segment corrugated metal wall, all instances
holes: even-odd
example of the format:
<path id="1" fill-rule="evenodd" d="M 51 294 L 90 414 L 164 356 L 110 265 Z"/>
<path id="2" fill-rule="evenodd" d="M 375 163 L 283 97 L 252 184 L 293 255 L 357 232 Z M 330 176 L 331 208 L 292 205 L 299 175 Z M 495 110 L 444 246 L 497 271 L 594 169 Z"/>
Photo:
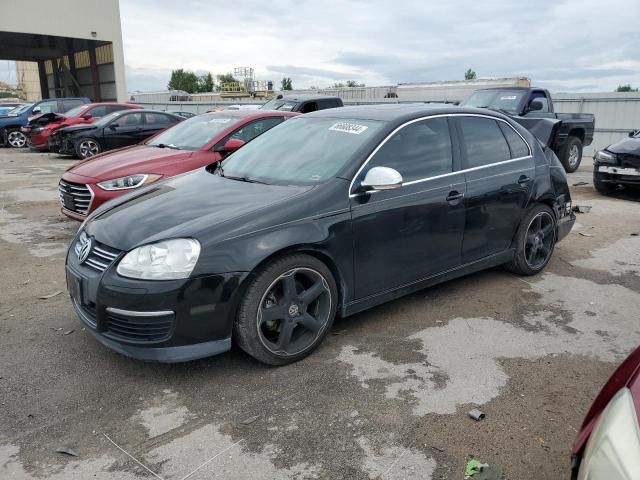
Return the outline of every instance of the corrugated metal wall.
<path id="1" fill-rule="evenodd" d="M 616 93 L 608 92 L 604 93 L 552 94 L 555 110 L 562 113 L 591 113 L 595 115 L 596 123 L 596 130 L 592 145 L 585 148 L 584 154 L 591 157 L 595 150 L 601 149 L 614 142 L 628 135 L 631 130 L 640 129 L 640 92 Z M 214 108 L 223 108 L 228 105 L 245 104 L 259 104 L 264 102 L 254 100 L 241 102 L 237 101 L 205 102 L 169 102 L 136 102 L 150 108 L 172 111 L 189 111 L 195 113 L 203 113 Z M 380 98 L 363 100 L 353 99 L 344 99 L 345 105 L 380 103 L 404 103 L 403 99 L 385 99 Z"/>
<path id="2" fill-rule="evenodd" d="M 563 113 L 591 113 L 595 115 L 596 129 L 592 145 L 585 148 L 585 155 L 591 156 L 596 150 L 601 149 L 614 142 L 628 135 L 629 131 L 640 128 L 640 92 L 629 92 L 619 93 L 610 92 L 602 93 L 552 94 L 555 111 Z"/>

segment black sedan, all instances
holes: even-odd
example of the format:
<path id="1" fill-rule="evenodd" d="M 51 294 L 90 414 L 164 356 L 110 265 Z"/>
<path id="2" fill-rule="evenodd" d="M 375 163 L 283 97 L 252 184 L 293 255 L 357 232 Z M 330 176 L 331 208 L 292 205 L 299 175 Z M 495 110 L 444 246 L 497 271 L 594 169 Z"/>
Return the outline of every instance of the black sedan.
<path id="1" fill-rule="evenodd" d="M 186 118 L 171 113 L 137 109 L 118 111 L 106 116 L 91 124 L 75 125 L 61 128 L 53 132 L 49 138 L 49 151 L 67 155 L 75 155 L 81 159 L 85 159 L 106 151 L 137 144 L 160 131 L 176 124 Z"/>
<path id="2" fill-rule="evenodd" d="M 71 244 L 66 261 L 67 280 L 73 306 L 86 327 L 102 344 L 131 357 L 169 362 L 184 361 L 225 352 L 234 341 L 249 354 L 267 364 L 280 365 L 299 360 L 316 348 L 330 329 L 336 314 L 344 317 L 445 280 L 501 264 L 521 276 L 539 273 L 550 259 L 556 242 L 567 235 L 575 220 L 564 170 L 554 153 L 513 120 L 499 113 L 460 107 L 385 105 L 324 110 L 292 119 L 262 135 L 225 159 L 218 167 L 208 167 L 130 193 L 99 208 L 88 219 Z"/>
<path id="3" fill-rule="evenodd" d="M 635 130 L 629 133 L 628 137 L 610 145 L 604 149 L 597 152 L 594 156 L 594 164 L 593 179 L 595 188 L 601 193 L 607 194 L 612 192 L 617 189 L 619 185 L 640 188 L 640 130 Z"/>

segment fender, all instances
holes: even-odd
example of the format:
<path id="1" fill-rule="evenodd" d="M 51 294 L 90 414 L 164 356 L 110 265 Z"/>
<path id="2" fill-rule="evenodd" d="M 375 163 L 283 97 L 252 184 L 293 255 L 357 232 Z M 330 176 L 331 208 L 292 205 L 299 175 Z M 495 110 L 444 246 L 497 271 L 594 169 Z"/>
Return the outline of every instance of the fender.
<path id="1" fill-rule="evenodd" d="M 531 118 L 514 116 L 510 118 L 528 130 L 546 147 L 552 148 L 558 136 L 562 124 L 562 120 L 550 118 Z"/>

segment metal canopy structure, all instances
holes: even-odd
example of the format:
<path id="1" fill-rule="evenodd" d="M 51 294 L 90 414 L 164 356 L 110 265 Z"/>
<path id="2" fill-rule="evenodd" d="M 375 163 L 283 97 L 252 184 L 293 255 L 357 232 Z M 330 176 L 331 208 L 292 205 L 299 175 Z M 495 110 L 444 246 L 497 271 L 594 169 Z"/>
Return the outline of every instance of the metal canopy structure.
<path id="1" fill-rule="evenodd" d="M 29 9 L 30 15 L 24 16 L 24 3 L 17 0 L 4 0 L 0 20 L 0 59 L 37 63 L 38 67 L 34 82 L 39 82 L 42 98 L 73 96 L 85 96 L 97 101 L 126 100 L 126 86 L 124 82 L 124 65 L 118 0 L 66 0 L 62 3 L 54 3 L 42 0 L 31 0 Z"/>

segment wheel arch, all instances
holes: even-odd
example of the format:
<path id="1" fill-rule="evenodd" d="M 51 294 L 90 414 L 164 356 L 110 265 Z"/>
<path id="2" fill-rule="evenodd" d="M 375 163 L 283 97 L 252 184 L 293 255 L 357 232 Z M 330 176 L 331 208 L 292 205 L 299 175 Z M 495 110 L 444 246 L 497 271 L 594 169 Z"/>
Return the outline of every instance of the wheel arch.
<path id="1" fill-rule="evenodd" d="M 577 138 L 583 143 L 584 143 L 585 135 L 585 131 L 584 129 L 579 127 L 575 127 L 569 131 L 568 136 L 570 137 L 572 136 Z"/>
<path id="2" fill-rule="evenodd" d="M 272 252 L 260 261 L 245 278 L 241 286 L 241 290 L 239 298 L 243 296 L 248 286 L 255 276 L 256 273 L 266 265 L 276 260 L 289 255 L 296 254 L 306 254 L 314 257 L 324 263 L 331 272 L 334 277 L 338 293 L 337 311 L 337 315 L 341 315 L 344 307 L 345 300 L 348 291 L 344 275 L 341 271 L 335 259 L 325 250 L 313 244 L 298 244 L 285 247 Z"/>

